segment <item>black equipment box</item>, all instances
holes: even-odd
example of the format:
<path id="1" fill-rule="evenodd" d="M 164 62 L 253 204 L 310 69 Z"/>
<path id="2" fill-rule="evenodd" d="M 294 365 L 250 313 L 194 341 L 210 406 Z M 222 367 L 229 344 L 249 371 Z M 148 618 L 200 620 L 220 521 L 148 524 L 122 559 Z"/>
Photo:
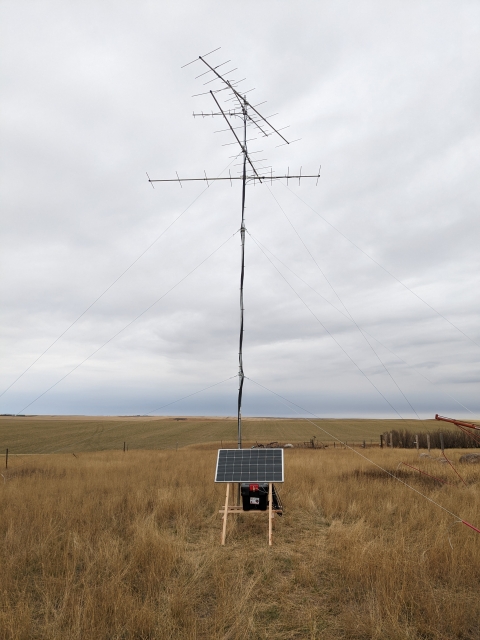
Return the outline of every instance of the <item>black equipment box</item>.
<path id="1" fill-rule="evenodd" d="M 241 483 L 242 506 L 244 511 L 255 510 L 266 511 L 268 508 L 268 497 L 269 487 L 268 483 Z M 274 484 L 272 486 L 272 508 L 278 511 L 278 515 L 282 515 L 283 508 Z"/>
<path id="2" fill-rule="evenodd" d="M 243 511 L 256 510 L 266 511 L 268 506 L 268 483 L 241 483 L 241 492 L 243 507 Z"/>

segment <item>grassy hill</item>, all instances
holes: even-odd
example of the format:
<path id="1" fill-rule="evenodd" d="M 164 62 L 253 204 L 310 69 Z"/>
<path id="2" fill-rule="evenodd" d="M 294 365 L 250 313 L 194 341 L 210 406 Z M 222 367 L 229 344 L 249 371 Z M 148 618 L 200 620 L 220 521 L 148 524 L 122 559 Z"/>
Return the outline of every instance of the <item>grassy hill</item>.
<path id="1" fill-rule="evenodd" d="M 125 441 L 130 449 L 164 449 L 180 447 L 201 443 L 213 443 L 225 446 L 236 446 L 236 418 L 189 417 L 185 418 L 161 417 L 100 417 L 78 416 L 31 416 L 19 417 L 1 416 L 0 421 L 0 453 L 8 448 L 11 453 L 40 453 L 94 451 L 121 449 Z M 297 443 L 310 440 L 314 436 L 320 441 L 331 443 L 333 438 L 324 433 L 308 420 L 300 419 L 245 418 L 243 422 L 243 439 L 246 447 L 257 442 L 266 443 L 273 441 Z M 321 428 L 343 441 L 360 443 L 364 440 L 368 443 L 378 443 L 380 434 L 386 431 L 407 428 L 413 432 L 438 429 L 439 423 L 435 421 L 354 419 L 324 419 L 313 421 Z"/>

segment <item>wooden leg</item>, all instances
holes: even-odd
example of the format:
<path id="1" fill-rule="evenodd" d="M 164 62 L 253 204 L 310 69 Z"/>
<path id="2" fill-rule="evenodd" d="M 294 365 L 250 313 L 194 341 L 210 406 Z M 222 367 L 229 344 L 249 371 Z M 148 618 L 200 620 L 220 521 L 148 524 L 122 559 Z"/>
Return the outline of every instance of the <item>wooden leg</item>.
<path id="1" fill-rule="evenodd" d="M 226 488 L 226 494 L 225 509 L 223 519 L 223 526 L 221 540 L 221 545 L 225 545 L 226 531 L 227 522 L 228 506 L 229 501 L 230 483 L 227 483 Z"/>
<path id="2" fill-rule="evenodd" d="M 272 546 L 272 521 L 273 517 L 272 508 L 272 501 L 273 503 L 272 496 L 273 492 L 272 491 L 272 483 L 269 483 L 269 491 L 268 498 L 269 502 L 268 511 L 268 519 L 269 523 L 268 536 L 268 542 L 269 546 Z"/>

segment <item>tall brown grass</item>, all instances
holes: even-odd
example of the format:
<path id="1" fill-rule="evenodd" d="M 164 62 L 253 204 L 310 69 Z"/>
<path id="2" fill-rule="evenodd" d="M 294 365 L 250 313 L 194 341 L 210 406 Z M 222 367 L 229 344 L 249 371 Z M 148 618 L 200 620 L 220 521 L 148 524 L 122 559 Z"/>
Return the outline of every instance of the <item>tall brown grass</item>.
<path id="1" fill-rule="evenodd" d="M 480 536 L 348 450 L 286 450 L 286 483 L 279 488 L 287 512 L 275 522 L 274 546 L 268 549 L 266 514 L 231 517 L 226 547 L 219 546 L 221 522 L 218 511 L 224 499 L 224 487 L 213 483 L 216 451 L 207 447 L 174 451 L 141 451 L 93 453 L 14 458 L 0 482 L 0 637 L 7 639 L 195 639 L 317 638 L 328 639 L 478 639 L 480 635 Z M 437 502 L 474 524 L 480 525 L 479 470 L 474 466 L 461 469 L 469 488 L 465 487 L 448 467 L 431 460 L 419 460 L 414 451 L 369 451 L 368 455 L 394 473 L 402 460 L 452 483 L 448 486 L 403 466 L 402 478 Z M 460 452 L 449 452 L 449 457 L 457 460 Z"/>

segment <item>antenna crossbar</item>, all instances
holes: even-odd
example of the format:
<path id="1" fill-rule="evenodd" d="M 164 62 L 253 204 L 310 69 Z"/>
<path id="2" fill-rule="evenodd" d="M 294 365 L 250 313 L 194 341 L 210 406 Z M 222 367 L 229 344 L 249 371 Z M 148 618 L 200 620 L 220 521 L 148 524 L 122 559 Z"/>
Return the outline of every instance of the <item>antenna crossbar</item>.
<path id="1" fill-rule="evenodd" d="M 269 180 L 277 181 L 284 179 L 288 181 L 290 179 L 298 179 L 300 184 L 301 180 L 310 178 L 317 179 L 317 184 L 320 177 L 320 170 L 317 174 L 289 174 L 289 173 L 280 175 L 272 174 L 274 175 L 268 174 L 262 175 L 258 174 L 252 175 L 246 175 L 245 178 L 247 182 Z M 240 180 L 244 179 L 242 175 L 237 177 L 233 176 L 229 177 L 207 177 L 207 176 L 195 178 L 185 178 L 157 179 L 152 179 L 148 178 L 148 182 L 152 183 L 159 182 L 177 182 L 197 181 L 210 182 L 219 181 Z"/>
<path id="2" fill-rule="evenodd" d="M 219 79 L 220 78 L 214 78 L 204 83 L 204 86 L 213 82 Z M 238 68 L 235 68 L 229 71 L 225 72 L 224 73 L 225 76 L 233 72 L 234 71 L 238 70 Z"/>
<path id="3" fill-rule="evenodd" d="M 213 111 L 209 113 L 203 112 L 204 111 L 197 113 L 198 112 L 193 112 L 193 117 L 207 117 L 222 116 L 226 115 L 232 117 L 243 117 L 243 113 L 232 110 L 228 110 L 220 113 L 213 112 Z"/>
<path id="4" fill-rule="evenodd" d="M 229 63 L 232 60 L 228 60 L 216 66 L 215 69 L 217 69 L 222 66 Z M 195 77 L 195 79 L 197 79 L 211 72 L 208 69 L 207 71 Z M 194 60 L 197 61 L 197 60 L 198 59 Z"/>
<path id="5" fill-rule="evenodd" d="M 184 68 L 195 62 L 199 59 L 203 59 L 202 58 L 200 55 L 199 58 L 197 58 L 186 64 L 181 67 L 182 68 Z M 204 58 L 206 56 L 219 50 L 220 50 L 221 47 L 219 47 L 203 55 Z"/>

